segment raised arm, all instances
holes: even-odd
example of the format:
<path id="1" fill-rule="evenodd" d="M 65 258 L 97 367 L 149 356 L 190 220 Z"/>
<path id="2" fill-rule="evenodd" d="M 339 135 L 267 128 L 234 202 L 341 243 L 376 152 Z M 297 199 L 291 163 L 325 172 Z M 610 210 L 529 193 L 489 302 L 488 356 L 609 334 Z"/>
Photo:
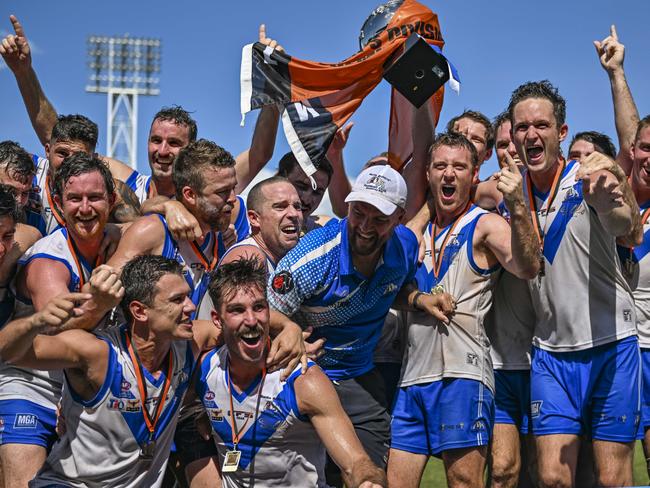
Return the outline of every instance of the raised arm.
<path id="1" fill-rule="evenodd" d="M 57 121 L 57 115 L 56 111 L 45 95 L 32 65 L 31 50 L 22 25 L 15 16 L 11 14 L 10 19 L 15 34 L 6 35 L 0 46 L 0 53 L 8 66 L 14 74 L 17 83 L 32 125 L 39 139 L 43 145 L 49 142 L 51 132 Z"/>
<path id="2" fill-rule="evenodd" d="M 330 381 L 318 367 L 313 366 L 303 375 L 295 379 L 294 384 L 298 407 L 301 414 L 308 416 L 331 457 L 340 468 L 346 486 L 352 488 L 372 488 L 387 487 L 387 482 L 385 473 L 373 463 L 366 453 L 354 430 L 351 422 L 342 407 L 337 394 Z"/>
<path id="3" fill-rule="evenodd" d="M 327 153 L 327 157 L 332 165 L 333 171 L 331 179 L 327 190 L 329 194 L 333 212 L 338 218 L 343 218 L 347 215 L 348 205 L 345 200 L 351 190 L 351 185 L 345 170 L 343 155 L 343 150 L 347 143 L 349 135 L 354 123 L 350 122 L 342 128 L 338 129 L 330 146 Z"/>
<path id="4" fill-rule="evenodd" d="M 617 161 L 628 175 L 631 171 L 633 162 L 630 155 L 630 148 L 633 143 L 639 119 L 639 115 L 625 76 L 624 67 L 624 45 L 619 42 L 616 28 L 613 24 L 610 28 L 610 35 L 601 41 L 594 41 L 595 46 L 601 65 L 608 75 L 611 88 L 617 134 L 619 143 L 619 152 L 617 156 Z"/>
<path id="5" fill-rule="evenodd" d="M 237 177 L 237 185 L 234 192 L 238 194 L 244 190 L 272 157 L 274 150 L 280 114 L 280 110 L 275 106 L 265 106 L 261 110 L 258 116 L 250 148 L 237 156 L 235 169 Z M 259 30 L 259 42 L 282 52 L 283 48 L 274 40 L 267 37 L 265 25 L 261 24 Z"/>
<path id="6" fill-rule="evenodd" d="M 149 215 L 137 219 L 125 232 L 119 243 L 115 252 L 109 260 L 107 264 L 120 272 L 123 266 L 134 257 L 142 255 L 152 255 L 161 254 L 164 245 L 165 233 L 162 223 L 156 215 Z"/>
<path id="7" fill-rule="evenodd" d="M 429 160 L 429 148 L 433 141 L 435 134 L 435 127 L 433 121 L 433 116 L 430 103 L 425 103 L 419 108 L 412 107 L 412 128 L 413 154 L 410 163 L 405 166 L 402 172 L 404 178 L 407 183 L 408 191 L 408 198 L 405 219 L 409 220 L 416 215 L 426 201 L 426 196 L 428 188 L 426 176 L 426 171 Z"/>
<path id="8" fill-rule="evenodd" d="M 41 367 L 46 363 L 54 369 L 61 369 L 75 364 L 75 355 L 65 348 L 59 352 L 59 356 L 55 358 L 53 352 L 49 350 L 49 343 L 58 341 L 44 341 L 34 348 L 34 339 L 40 334 L 55 334 L 73 317 L 83 315 L 78 303 L 91 299 L 91 294 L 81 293 L 65 293 L 52 299 L 38 312 L 30 316 L 12 321 L 0 330 L 0 356 L 5 362 L 30 367 Z"/>
<path id="9" fill-rule="evenodd" d="M 502 195 L 510 215 L 510 225 L 500 216 L 496 214 L 489 214 L 481 218 L 477 224 L 475 238 L 489 250 L 506 270 L 518 277 L 524 279 L 530 279 L 537 275 L 540 265 L 540 244 L 533 226 L 531 217 L 523 195 L 523 178 L 513 158 L 506 153 L 507 166 L 497 173 L 497 186 Z"/>

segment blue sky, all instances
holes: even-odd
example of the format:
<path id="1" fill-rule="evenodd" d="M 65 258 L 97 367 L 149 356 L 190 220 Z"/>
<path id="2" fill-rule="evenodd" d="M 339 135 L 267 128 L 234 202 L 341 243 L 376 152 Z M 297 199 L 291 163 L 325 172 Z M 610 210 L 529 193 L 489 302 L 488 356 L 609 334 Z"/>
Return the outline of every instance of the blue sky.
<path id="1" fill-rule="evenodd" d="M 178 104 L 193 112 L 199 126 L 199 136 L 214 140 L 236 154 L 249 145 L 256 114 L 248 115 L 244 129 L 239 126 L 239 71 L 242 45 L 256 40 L 259 23 L 266 23 L 269 36 L 278 39 L 292 57 L 334 63 L 356 52 L 359 28 L 378 2 L 373 0 L 279 1 L 273 3 L 243 0 L 237 2 L 188 0 L 182 3 L 168 0 L 113 0 L 109 2 L 4 0 L 0 12 L 0 32 L 3 36 L 11 30 L 8 14 L 18 15 L 34 48 L 33 63 L 48 96 L 60 113 L 84 113 L 100 125 L 99 151 L 105 151 L 106 97 L 84 92 L 89 73 L 86 64 L 86 38 L 91 34 L 161 37 L 163 45 L 159 96 L 140 98 L 138 167 L 147 173 L 146 136 L 152 115 L 163 105 Z M 566 99 L 570 135 L 581 130 L 598 130 L 615 137 L 609 82 L 597 59 L 592 41 L 607 36 L 610 24 L 616 23 L 621 41 L 626 45 L 626 72 L 641 115 L 650 112 L 650 95 L 646 88 L 650 73 L 647 44 L 647 20 L 650 16 L 650 2 L 636 0 L 596 1 L 547 0 L 543 2 L 494 0 L 489 2 L 480 0 L 435 2 L 422 2 L 438 14 L 446 45 L 444 51 L 459 70 L 462 83 L 460 96 L 448 90 L 439 128 L 450 118 L 466 108 L 480 110 L 491 118 L 505 108 L 511 91 L 522 82 L 547 78 L 557 85 Z M 347 171 L 353 177 L 367 158 L 386 149 L 389 86 L 383 81 L 352 118 L 355 123 L 345 154 Z M 11 72 L 0 62 L 0 115 L 1 139 L 15 139 L 30 151 L 39 152 L 40 145 L 34 136 Z M 271 167 L 288 148 L 281 130 Z M 482 171 L 483 176 L 496 168 L 494 157 Z"/>

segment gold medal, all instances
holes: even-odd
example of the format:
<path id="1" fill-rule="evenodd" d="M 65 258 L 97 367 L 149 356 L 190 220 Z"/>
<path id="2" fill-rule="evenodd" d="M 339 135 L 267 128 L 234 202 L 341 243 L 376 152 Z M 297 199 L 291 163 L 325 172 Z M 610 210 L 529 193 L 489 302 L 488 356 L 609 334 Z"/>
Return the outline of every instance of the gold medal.
<path id="1" fill-rule="evenodd" d="M 139 446 L 141 447 L 140 451 L 139 458 L 143 460 L 152 460 L 154 456 L 156 445 L 155 440 L 151 439 L 147 442 L 143 443 Z"/>
<path id="2" fill-rule="evenodd" d="M 431 288 L 430 294 L 432 295 L 436 295 L 444 293 L 444 287 L 441 285 L 439 284 Z"/>
<path id="3" fill-rule="evenodd" d="M 224 460 L 222 467 L 222 472 L 236 472 L 238 468 L 241 456 L 241 451 L 234 449 L 236 450 L 227 451 L 225 455 Z"/>

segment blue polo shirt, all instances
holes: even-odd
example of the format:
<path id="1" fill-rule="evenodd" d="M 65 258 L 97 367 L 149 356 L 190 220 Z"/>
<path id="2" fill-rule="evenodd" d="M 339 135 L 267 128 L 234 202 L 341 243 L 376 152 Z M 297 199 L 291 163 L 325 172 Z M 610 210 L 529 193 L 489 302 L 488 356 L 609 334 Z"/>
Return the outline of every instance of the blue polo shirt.
<path id="1" fill-rule="evenodd" d="M 278 264 L 273 275 L 269 277 L 268 295 L 270 306 L 290 317 L 303 327 L 314 326 L 313 339 L 325 338 L 324 354 L 317 361 L 331 380 L 350 379 L 361 375 L 373 369 L 373 353 L 379 339 L 386 315 L 402 285 L 414 280 L 417 267 L 418 245 L 415 235 L 403 225 L 398 226 L 386 244 L 374 274 L 368 279 L 354 269 L 348 240 L 347 219 L 330 221 L 325 227 L 308 232 L 300 241 Z"/>

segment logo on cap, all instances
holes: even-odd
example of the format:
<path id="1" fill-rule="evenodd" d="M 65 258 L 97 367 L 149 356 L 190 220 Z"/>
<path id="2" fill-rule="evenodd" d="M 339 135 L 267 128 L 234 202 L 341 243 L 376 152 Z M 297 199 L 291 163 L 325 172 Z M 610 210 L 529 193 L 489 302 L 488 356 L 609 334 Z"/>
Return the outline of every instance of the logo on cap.
<path id="1" fill-rule="evenodd" d="M 370 190 L 375 191 L 381 193 L 386 193 L 385 182 L 389 180 L 383 176 L 376 174 L 371 174 L 371 176 L 364 185 L 364 188 Z"/>

